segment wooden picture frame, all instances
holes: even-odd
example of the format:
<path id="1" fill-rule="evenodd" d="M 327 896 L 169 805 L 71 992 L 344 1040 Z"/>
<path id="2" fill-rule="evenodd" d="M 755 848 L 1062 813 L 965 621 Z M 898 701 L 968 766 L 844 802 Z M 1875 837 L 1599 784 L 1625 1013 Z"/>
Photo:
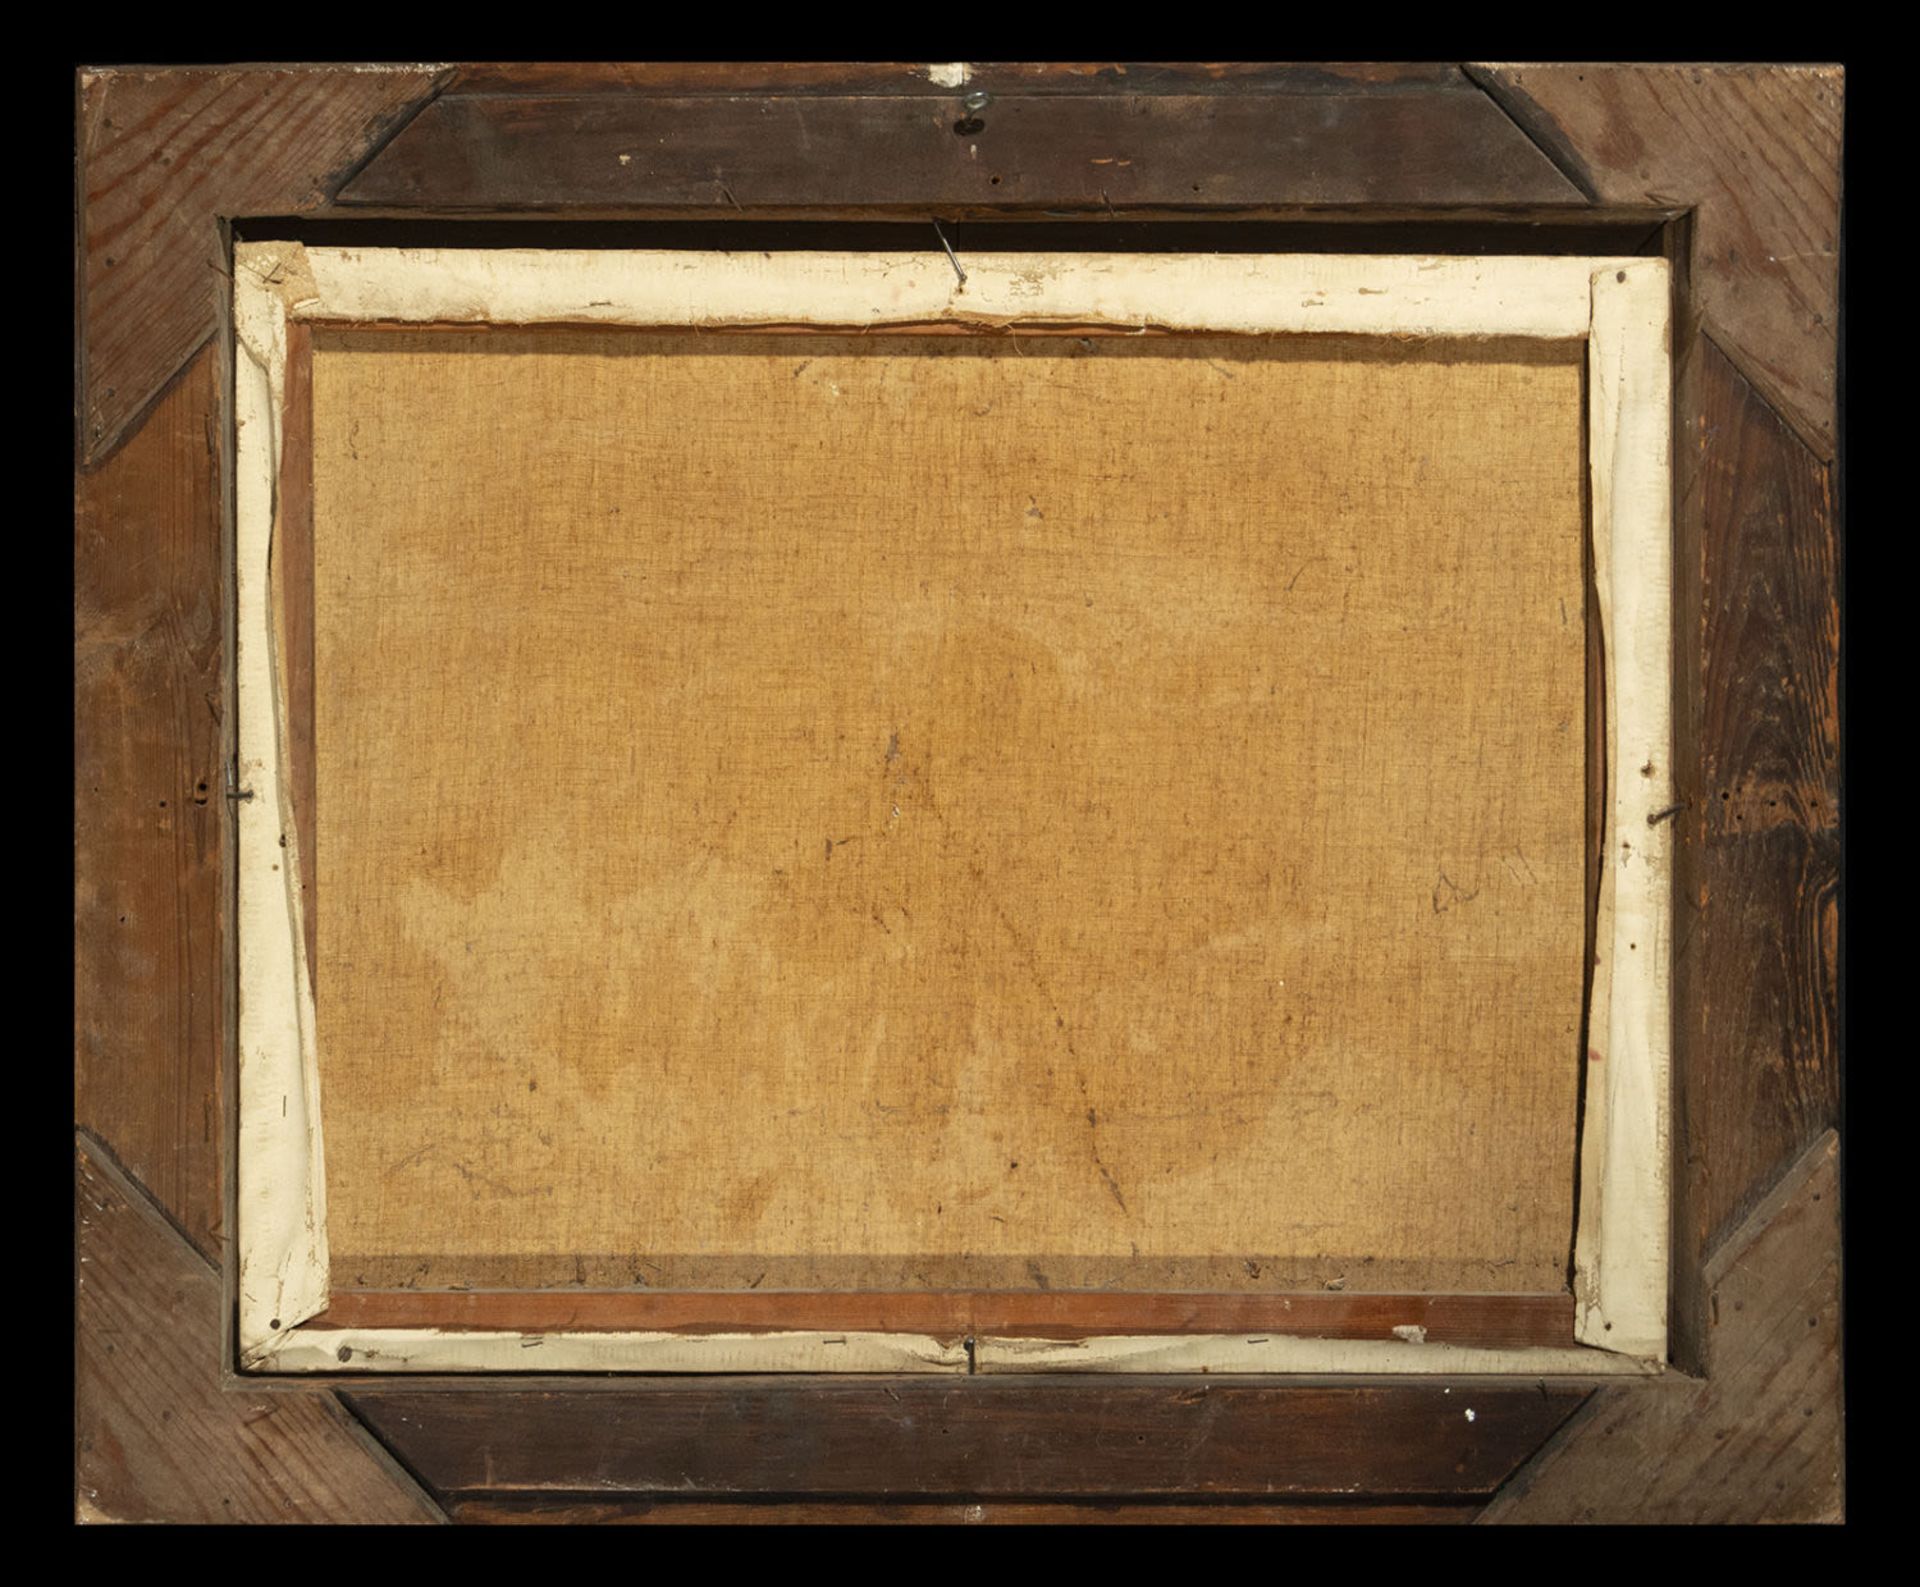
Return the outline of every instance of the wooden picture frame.
<path id="1" fill-rule="evenodd" d="M 308 1518 L 1121 1518 L 1145 1501 L 1197 1518 L 1320 1519 L 1336 1493 L 1342 1519 L 1836 1518 L 1840 1512 L 1835 996 L 1838 857 L 1834 469 L 1840 74 L 1814 68 L 538 67 L 83 72 L 80 79 L 82 286 L 77 544 L 79 1514 L 93 1519 Z M 246 1181 L 244 1000 L 236 1029 L 234 884 L 265 763 L 235 735 L 235 679 L 246 658 L 249 441 L 227 399 L 227 294 L 249 292 L 232 238 L 293 213 L 308 249 L 428 242 L 392 228 L 537 221 L 544 248 L 620 223 L 751 225 L 871 221 L 1022 225 L 1016 245 L 958 234 L 963 257 L 1122 227 L 1136 248 L 1194 232 L 1264 254 L 1571 255 L 1673 286 L 1674 409 L 1668 431 L 1662 380 L 1616 407 L 1597 359 L 1595 411 L 1674 436 L 1673 523 L 1672 679 L 1672 780 L 1616 778 L 1615 822 L 1671 843 L 1675 876 L 1671 1257 L 1642 1347 L 1672 1363 L 1656 1382 L 1492 1381 L 1463 1363 L 1412 1383 L 1367 1360 L 1344 1382 L 1274 1377 L 1272 1357 L 1144 1355 L 1168 1374 L 569 1378 L 384 1381 L 350 1356 L 327 1389 L 242 1378 L 242 1359 L 289 1321 L 222 1304 L 240 1289 L 231 1141 Z M 182 1310 L 168 1351 L 131 1360 L 111 1336 L 157 1306 Z M 183 1470 L 151 1412 L 158 1395 L 222 1455 Z M 1288 170 L 1259 155 L 1280 129 L 1323 143 L 1329 158 Z M 845 158 L 795 160 L 768 127 L 784 115 Z M 1662 1142 L 1657 1067 L 1638 1094 L 1648 1125 L 1611 1138 Z M 1650 478 L 1637 495 L 1664 556 L 1667 484 Z M 1045 1460 L 1006 1458 L 1013 1429 L 1044 1429 Z M 1644 1217 L 1582 1203 L 1582 1232 Z M 1628 1183 L 1611 1170 L 1584 1183 L 1590 1199 Z M 1625 125 L 1646 154 L 1612 167 Z M 644 130 L 661 156 L 617 162 Z M 1653 456 L 1644 427 L 1619 455 Z"/>

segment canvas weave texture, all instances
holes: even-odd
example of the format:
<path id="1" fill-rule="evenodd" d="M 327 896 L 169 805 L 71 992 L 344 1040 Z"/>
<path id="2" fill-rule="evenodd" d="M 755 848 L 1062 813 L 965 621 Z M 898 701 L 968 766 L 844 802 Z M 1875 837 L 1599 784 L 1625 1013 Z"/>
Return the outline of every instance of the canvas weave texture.
<path id="1" fill-rule="evenodd" d="M 319 330 L 313 360 L 317 1011 L 329 1231 L 337 1285 L 504 1283 L 1404 1288 L 1491 1292 L 1563 1289 L 1571 1240 L 1587 885 L 1582 348 L 1341 338 Z"/>

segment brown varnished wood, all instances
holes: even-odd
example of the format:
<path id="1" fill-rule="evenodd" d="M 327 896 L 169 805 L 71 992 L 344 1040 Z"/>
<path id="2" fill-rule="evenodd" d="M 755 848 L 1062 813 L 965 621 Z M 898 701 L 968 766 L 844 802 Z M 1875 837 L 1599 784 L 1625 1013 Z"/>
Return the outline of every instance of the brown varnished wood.
<path id="1" fill-rule="evenodd" d="M 1389 1503 L 1199 1504 L 1181 1502 L 1148 1504 L 1102 1501 L 1055 1503 L 990 1502 L 870 1503 L 857 1502 L 726 1502 L 651 1500 L 609 1503 L 584 1500 L 504 1501 L 482 1499 L 455 1505 L 449 1518 L 465 1525 L 989 1525 L 1101 1526 L 1456 1525 L 1470 1523 L 1480 1510 L 1477 1501 L 1439 1505 Z"/>
<path id="2" fill-rule="evenodd" d="M 339 191 L 342 206 L 429 205 L 442 212 L 551 213 L 584 206 L 744 213 L 763 205 L 841 207 L 992 205 L 1009 209 L 1099 205 L 1117 212 L 1143 206 L 1582 204 L 1584 198 L 1505 114 L 1473 86 L 1344 87 L 1316 92 L 1045 94 L 1007 92 L 973 113 L 949 99 L 912 95 L 793 95 L 447 94 L 428 107 Z"/>
<path id="3" fill-rule="evenodd" d="M 1839 238 L 1844 70 L 1836 66 L 1701 65 L 1697 66 L 1581 65 L 1473 67 L 1474 74 L 1599 202 L 1691 207 L 1694 290 L 1707 327 L 1825 461 L 1835 446 Z"/>
<path id="4" fill-rule="evenodd" d="M 80 341 L 80 443 L 90 464 L 111 450 L 133 421 L 220 327 L 228 290 L 221 220 L 240 213 L 297 213 L 315 207 L 435 87 L 435 73 L 410 68 L 342 71 L 324 68 L 273 70 L 169 68 L 88 70 L 79 73 Z"/>
<path id="5" fill-rule="evenodd" d="M 226 1122 L 223 1078 L 225 910 L 222 882 L 227 803 L 228 699 L 223 607 L 228 587 L 220 524 L 221 361 L 208 346 L 163 397 L 139 432 L 104 466 L 76 480 L 75 579 L 75 1118 L 105 1140 L 204 1254 L 216 1253 L 224 1230 L 221 1159 Z"/>
<path id="6" fill-rule="evenodd" d="M 963 1495 L 978 1500 L 1040 1495 L 1302 1498 L 1370 1493 L 1416 1499 L 1488 1494 L 1586 1399 L 1587 1388 L 1549 1384 L 1421 1383 L 1328 1386 L 1242 1379 L 1110 1377 L 1077 1382 L 1058 1378 L 974 1377 L 660 1379 L 589 1393 L 359 1388 L 346 1399 L 407 1465 L 445 1496 L 503 1498 L 555 1495 L 712 1497 L 759 1494 L 884 1499 Z"/>
<path id="7" fill-rule="evenodd" d="M 1710 340 L 1701 354 L 1704 403 L 1697 434 L 1705 541 L 1700 548 L 1704 666 L 1703 772 L 1713 798 L 1703 803 L 1707 841 L 1733 843 L 1788 825 L 1818 833 L 1834 824 L 1839 747 L 1837 542 L 1831 471 L 1810 456 L 1729 359 Z"/>
<path id="8" fill-rule="evenodd" d="M 1118 1333 L 1274 1333 L 1326 1338 L 1392 1340 L 1394 1327 L 1423 1326 L 1427 1341 L 1493 1348 L 1572 1343 L 1572 1296 L 1138 1294 L 1048 1291 L 855 1293 L 507 1291 L 347 1291 L 336 1291 L 314 1328 L 422 1327 L 527 1331 L 667 1330 L 701 1332 L 769 1329 L 898 1331 L 949 1336 L 995 1334 L 1072 1338 Z"/>
<path id="9" fill-rule="evenodd" d="M 1684 664 L 1699 681 L 1681 721 L 1682 849 L 1677 898 L 1678 1033 L 1684 1044 L 1679 1262 L 1682 1335 L 1695 1346 L 1704 1336 L 1696 1275 L 1706 1253 L 1837 1116 L 1839 1096 L 1838 1009 L 1838 544 L 1831 475 L 1710 338 L 1700 341 L 1689 373 L 1700 407 L 1681 449 L 1692 482 L 1682 521 L 1696 535 L 1679 587 L 1698 591 L 1682 637 Z"/>
<path id="10" fill-rule="evenodd" d="M 1600 1389 L 1588 1404 L 1488 1508 L 1485 1521 L 1540 1523 L 1749 1523 L 1843 1520 L 1838 1141 L 1830 1131 L 1809 1150 L 1746 1222 L 1715 1251 L 1707 1267 L 1709 1355 L 1707 1382 Z"/>
<path id="11" fill-rule="evenodd" d="M 76 1150 L 77 1307 L 76 1516 L 82 1522 L 296 1522 L 414 1524 L 442 1519 L 436 1507 L 364 1434 L 329 1391 L 262 1393 L 224 1389 L 219 1357 L 221 1289 L 218 1273 L 110 1163 L 100 1149 L 81 1137 Z"/>

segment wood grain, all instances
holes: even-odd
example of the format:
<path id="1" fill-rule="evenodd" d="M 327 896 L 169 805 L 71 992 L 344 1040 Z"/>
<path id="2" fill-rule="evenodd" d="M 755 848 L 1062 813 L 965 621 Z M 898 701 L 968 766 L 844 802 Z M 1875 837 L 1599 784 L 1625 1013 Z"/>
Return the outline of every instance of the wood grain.
<path id="1" fill-rule="evenodd" d="M 219 1358 L 221 1286 L 217 1272 L 83 1135 L 76 1142 L 77 1308 L 76 1515 L 82 1522 L 260 1523 L 265 1522 L 418 1524 L 442 1519 L 434 1504 L 364 1435 L 330 1392 L 229 1392 L 222 1384 Z"/>
<path id="2" fill-rule="evenodd" d="M 1249 1380 L 1140 1379 L 1125 1383 L 1011 1377 L 873 1380 L 661 1379 L 589 1393 L 360 1389 L 346 1398 L 407 1465 L 444 1494 L 502 1497 L 565 1494 L 707 1497 L 761 1494 L 858 1498 L 1078 1496 L 1305 1497 L 1373 1493 L 1409 1499 L 1489 1493 L 1585 1399 L 1588 1389 L 1545 1384 L 1319 1388 Z"/>
<path id="3" fill-rule="evenodd" d="M 1680 717 L 1682 822 L 1676 920 L 1678 1036 L 1683 1045 L 1677 1258 L 1689 1274 L 1837 1115 L 1839 1101 L 1838 990 L 1839 786 L 1837 529 L 1831 475 L 1710 339 L 1700 340 L 1688 375 L 1700 406 L 1681 458 L 1691 483 L 1682 523 L 1692 542 L 1680 587 L 1696 593 L 1681 617 L 1682 698 L 1694 703 Z M 1700 1286 L 1683 1279 L 1678 1296 L 1682 1342 L 1696 1362 L 1705 1337 Z"/>
<path id="4" fill-rule="evenodd" d="M 1700 428 L 1680 536 L 1698 598 L 1682 608 L 1683 697 L 1695 702 L 1682 918 L 1686 1195 L 1680 1214 L 1696 1257 L 1763 1195 L 1790 1149 L 1831 1117 L 1836 1086 L 1836 733 L 1826 703 L 1836 659 L 1831 438 L 1831 291 L 1839 73 L 1742 67 L 1718 87 L 1693 80 L 1704 68 L 1617 68 L 1599 90 L 1571 68 L 1531 68 L 1504 101 L 1598 205 L 1570 210 L 1565 195 L 1500 211 L 1524 219 L 1696 208 L 1694 265 L 1711 325 L 1758 390 L 1710 342 L 1678 341 L 1683 381 L 1714 388 L 1679 411 Z M 220 371 L 210 350 L 196 280 L 219 282 L 218 215 L 306 210 L 282 196 L 201 203 L 200 179 L 241 182 L 269 171 L 240 78 L 346 77 L 335 73 L 198 72 L 89 73 L 81 82 L 86 316 L 82 426 L 88 457 L 100 459 L 185 363 L 185 375 L 150 408 L 150 431 L 79 484 L 76 545 L 76 1116 L 104 1132 L 204 1250 L 219 1242 L 218 903 L 223 579 L 215 507 Z M 207 1515 L 205 1443 L 161 1444 L 182 1413 L 147 1400 L 108 1404 L 98 1335 L 81 1353 L 81 1464 L 92 1517 Z M 755 84 L 725 67 L 656 67 L 646 84 L 602 66 L 468 67 L 462 86 L 509 96 L 654 88 L 682 95 L 776 90 L 907 98 L 915 68 L 852 67 L 849 76 Z M 1775 1515 L 1830 1515 L 1827 1446 L 1792 1436 L 1786 1411 L 1762 1436 L 1699 1412 L 1744 1449 L 1731 1484 L 1689 1478 L 1665 1519 L 1717 1518 L 1776 1459 Z M 1075 1410 L 1003 1424 L 1016 1441 L 993 1454 L 995 1423 L 967 1435 L 1000 1462 L 996 1482 L 1074 1488 L 1105 1456 L 1083 1399 Z M 331 1458 L 294 1493 L 271 1491 L 286 1455 L 280 1394 L 239 1398 L 265 1419 L 237 1435 L 259 1514 L 325 1505 L 340 1468 Z M 1646 1518 L 1647 1472 L 1681 1471 L 1690 1422 L 1672 1411 L 1658 1436 L 1640 1431 L 1601 1486 L 1626 1519 Z M 1324 1416 L 1273 1419 L 1295 1445 L 1283 1464 L 1353 1469 L 1354 1422 Z M 644 1405 L 644 1391 L 584 1384 L 539 1422 L 550 1439 L 573 1427 L 617 1445 L 626 1433 L 595 1428 L 595 1404 Z M 1059 67 L 991 90 L 1107 93 L 1110 68 Z M 802 1459 L 768 1460 L 737 1427 L 722 1440 L 742 1479 L 807 1470 Z M 1717 1372 L 1733 1355 L 1721 1336 L 1735 1292 L 1703 1287 L 1697 1308 Z M 777 1417 L 784 1451 L 803 1438 L 818 1385 L 800 1383 Z M 271 121 L 268 136 L 318 149 L 328 112 Z M 492 1395 L 460 1391 L 481 1450 L 519 1415 L 485 1416 Z M 1251 1487 L 1260 1477 L 1205 1440 L 1201 1476 Z M 657 1486 L 631 1507 L 553 1497 L 582 1519 L 646 1510 Z M 130 255 L 102 243 L 108 221 L 155 244 Z M 823 1449 L 853 1438 L 829 1403 L 819 1424 Z M 641 206 L 598 200 L 553 213 L 635 215 Z M 1160 80 L 1194 98 L 1216 91 L 1179 67 Z M 1811 248 L 1747 247 L 1741 232 L 1763 241 L 1804 231 Z M 1554 1440 L 1567 1459 L 1625 1433 Z M 1605 1392 L 1600 1411 L 1641 1404 L 1639 1386 Z M 138 1320 L 149 1331 L 172 1301 L 151 1291 Z M 1169 1407 L 1198 1386 L 1173 1380 L 1153 1387 Z M 535 1452 L 575 1478 L 605 1446 L 581 1461 Z M 1417 212 L 1418 203 L 1349 213 L 1382 220 Z M 1000 214 L 1005 180 L 969 211 Z M 1427 94 L 1418 73 L 1399 78 L 1402 98 Z M 1143 1416 L 1132 1409 L 1110 1425 L 1124 1439 Z M 1713 1266 L 1735 1278 L 1750 1265 L 1721 1254 Z M 1028 1470 L 1020 1452 L 1037 1439 L 1047 1457 Z M 653 1481 L 623 1446 L 627 1480 Z M 1802 1422 L 1825 1423 L 1821 1403 L 1801 1401 Z M 1406 1435 L 1407 1424 L 1378 1416 L 1372 1431 Z M 1767 1393 L 1786 1395 L 1791 1372 L 1782 1365 Z M 739 214 L 717 192 L 705 215 Z M 1221 213 L 1189 193 L 1183 213 Z M 1761 1295 L 1788 1284 L 1771 1264 Z M 190 95 L 235 96 L 196 111 Z M 1064 208 L 1105 217 L 1100 199 Z M 1705 171 L 1694 187 L 1663 173 Z M 423 1411 L 450 1409 L 416 1388 Z M 705 1465 L 707 1492 L 729 1478 Z M 679 197 L 656 213 L 689 213 Z"/>
<path id="5" fill-rule="evenodd" d="M 1102 1334 L 1271 1332 L 1326 1338 L 1392 1340 L 1395 1327 L 1420 1326 L 1427 1342 L 1496 1347 L 1567 1345 L 1572 1340 L 1573 1310 L 1570 1294 L 1491 1296 L 1336 1294 L 1146 1294 L 1067 1292 L 938 1292 L 856 1293 L 504 1291 L 344 1291 L 336 1292 L 314 1328 L 433 1327 L 541 1332 L 611 1330 L 707 1332 L 763 1329 L 900 1331 L 945 1337 L 980 1333 L 1074 1339 Z"/>
<path id="6" fill-rule="evenodd" d="M 87 70 L 79 73 L 79 185 L 81 248 L 80 441 L 89 465 L 112 450 L 134 420 L 222 324 L 225 276 L 223 220 L 238 214 L 294 214 L 314 208 L 435 87 L 435 73 L 416 69 L 215 70 L 176 67 L 156 70 Z"/>
<path id="7" fill-rule="evenodd" d="M 1334 86 L 1311 92 L 1045 94 L 1010 90 L 970 113 L 953 97 L 892 94 L 448 94 L 429 106 L 340 191 L 341 206 L 418 206 L 449 213 L 548 213 L 576 208 L 662 207 L 730 214 L 772 205 L 881 211 L 990 203 L 1000 208 L 1123 210 L 1142 206 L 1584 204 L 1584 197 L 1483 93 L 1462 81 L 1420 85 Z"/>
<path id="8" fill-rule="evenodd" d="M 219 495 L 220 368 L 208 347 L 164 397 L 134 439 L 100 468 L 75 480 L 75 1119 L 107 1141 L 204 1254 L 216 1252 L 224 1226 L 221 1190 L 224 896 L 222 886 L 228 720 Z"/>
<path id="9" fill-rule="evenodd" d="M 1692 207 L 1694 289 L 1708 327 L 1825 461 L 1835 446 L 1843 69 L 1836 66 L 1634 66 L 1517 65 L 1474 68 L 1474 74 L 1602 203 Z"/>
<path id="10" fill-rule="evenodd" d="M 864 1503 L 856 1501 L 771 1503 L 646 1500 L 612 1503 L 577 1500 L 540 1501 L 475 1499 L 455 1505 L 450 1518 L 459 1524 L 508 1525 L 1009 1525 L 1084 1526 L 1461 1525 L 1474 1520 L 1478 1503 L 1421 1505 L 1363 1502 L 1266 1504 L 1133 1503 L 1105 1501 L 1043 1503 L 995 1502 Z"/>
<path id="11" fill-rule="evenodd" d="M 1713 1256 L 1707 1270 L 1711 1331 L 1707 1382 L 1602 1389 L 1485 1511 L 1486 1522 L 1747 1524 L 1764 1521 L 1832 1522 L 1844 1519 L 1840 1331 L 1840 1250 L 1838 1140 L 1828 1131 Z"/>

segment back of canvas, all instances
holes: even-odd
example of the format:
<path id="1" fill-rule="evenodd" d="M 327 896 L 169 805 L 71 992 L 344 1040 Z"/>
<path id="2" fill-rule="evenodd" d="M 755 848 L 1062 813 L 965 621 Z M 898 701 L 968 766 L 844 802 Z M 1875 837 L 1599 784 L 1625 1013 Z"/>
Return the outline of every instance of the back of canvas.
<path id="1" fill-rule="evenodd" d="M 318 1039 L 335 1286 L 592 1283 L 694 1286 L 1561 1289 L 1572 1222 L 1585 908 L 1586 712 L 1580 346 L 1275 339 L 366 330 L 316 335 L 314 373 Z"/>

